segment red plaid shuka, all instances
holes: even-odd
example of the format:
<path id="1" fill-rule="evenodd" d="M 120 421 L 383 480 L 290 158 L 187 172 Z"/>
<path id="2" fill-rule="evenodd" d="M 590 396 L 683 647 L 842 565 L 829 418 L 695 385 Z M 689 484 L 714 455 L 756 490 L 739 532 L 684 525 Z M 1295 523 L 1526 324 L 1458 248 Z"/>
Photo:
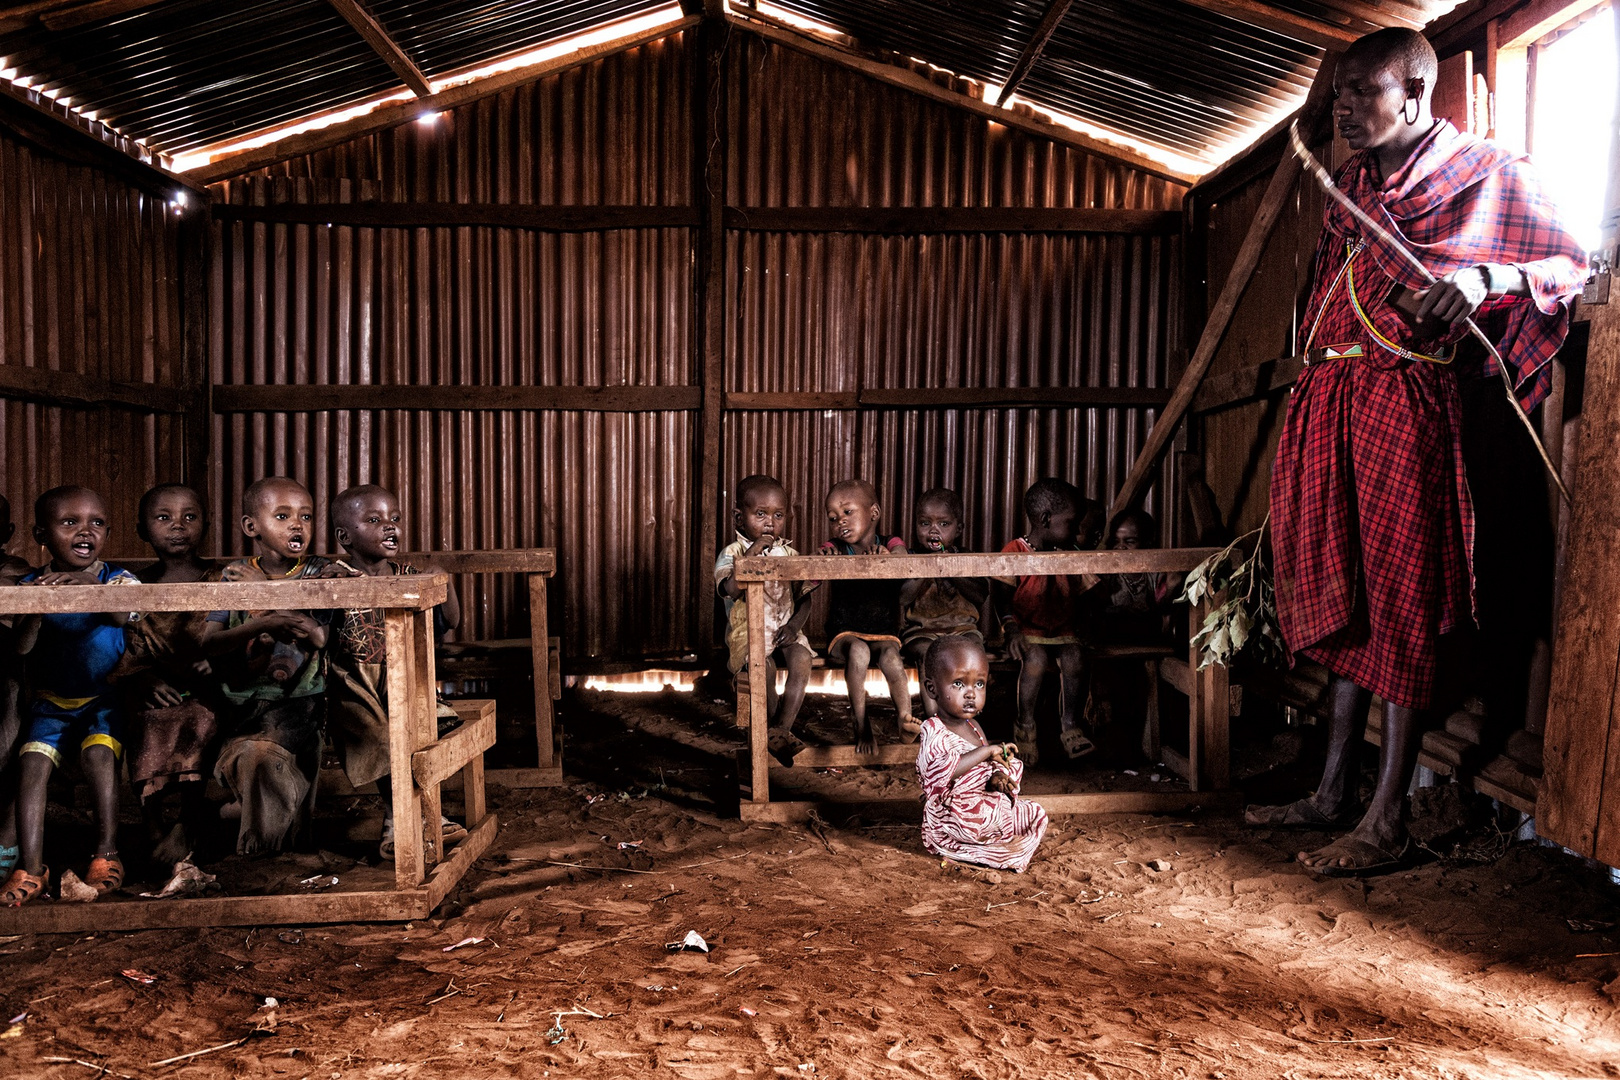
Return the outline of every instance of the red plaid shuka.
<path id="1" fill-rule="evenodd" d="M 1411 328 L 1383 299 L 1397 283 L 1416 290 L 1426 285 L 1378 238 L 1366 237 L 1348 211 L 1330 201 L 1315 259 L 1313 288 L 1297 347 L 1311 357 L 1294 389 L 1271 476 L 1271 521 L 1280 622 L 1289 647 L 1398 705 L 1422 709 L 1432 703 L 1439 637 L 1473 619 L 1472 574 L 1473 513 L 1461 456 L 1459 393 L 1450 365 L 1399 355 L 1387 346 L 1412 347 Z M 1585 282 L 1586 258 L 1578 243 L 1564 230 L 1521 158 L 1442 122 L 1387 184 L 1381 182 L 1374 153 L 1354 154 L 1336 177 L 1343 192 L 1414 250 L 1436 276 L 1485 262 L 1512 263 L 1524 270 L 1532 296 L 1488 300 L 1475 316 L 1502 353 L 1526 409 L 1546 395 L 1549 361 L 1567 332 L 1567 302 Z M 1444 342 L 1413 351 L 1437 357 L 1451 356 L 1465 330 L 1456 330 Z M 1376 334 L 1357 316 L 1356 301 Z"/>

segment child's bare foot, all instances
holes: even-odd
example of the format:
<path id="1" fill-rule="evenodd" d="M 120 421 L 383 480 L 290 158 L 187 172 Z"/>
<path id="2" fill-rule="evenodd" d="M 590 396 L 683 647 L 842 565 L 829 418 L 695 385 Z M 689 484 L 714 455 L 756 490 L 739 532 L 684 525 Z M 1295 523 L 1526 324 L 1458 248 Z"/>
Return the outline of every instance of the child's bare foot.
<path id="1" fill-rule="evenodd" d="M 902 715 L 898 721 L 898 725 L 900 740 L 905 743 L 915 742 L 921 733 L 921 723 L 913 717 L 908 715 Z"/>
<path id="2" fill-rule="evenodd" d="M 857 722 L 855 733 L 855 746 L 857 754 L 875 754 L 877 750 L 877 743 L 874 730 L 869 721 L 862 720 Z"/>
<path id="3" fill-rule="evenodd" d="M 191 841 L 183 822 L 177 822 L 167 834 L 154 847 L 152 854 L 153 861 L 167 867 L 189 857 L 193 850 Z"/>
<path id="4" fill-rule="evenodd" d="M 771 728 L 768 734 L 768 751 L 785 767 L 792 767 L 796 754 L 805 748 L 805 744 L 790 731 L 779 728 Z"/>

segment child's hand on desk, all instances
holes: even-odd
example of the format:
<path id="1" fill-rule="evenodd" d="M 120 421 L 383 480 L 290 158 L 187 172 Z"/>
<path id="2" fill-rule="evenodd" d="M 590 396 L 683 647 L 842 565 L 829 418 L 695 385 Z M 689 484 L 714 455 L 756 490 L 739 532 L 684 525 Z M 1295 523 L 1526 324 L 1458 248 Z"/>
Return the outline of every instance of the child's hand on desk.
<path id="1" fill-rule="evenodd" d="M 348 578 L 364 576 L 363 572 L 353 567 L 341 559 L 334 559 L 315 576 L 319 579 L 329 579 Z"/>
<path id="2" fill-rule="evenodd" d="M 88 570 L 75 572 L 48 571 L 29 584 L 36 585 L 94 585 L 99 583 L 96 574 Z"/>

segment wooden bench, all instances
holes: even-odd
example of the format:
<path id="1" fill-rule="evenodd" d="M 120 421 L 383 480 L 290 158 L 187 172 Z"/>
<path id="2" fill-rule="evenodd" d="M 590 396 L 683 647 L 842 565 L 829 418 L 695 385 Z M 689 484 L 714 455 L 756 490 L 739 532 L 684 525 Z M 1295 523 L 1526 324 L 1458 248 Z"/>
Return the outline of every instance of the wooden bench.
<path id="1" fill-rule="evenodd" d="M 0 910 L 0 934 L 115 931 L 157 928 L 411 920 L 431 914 L 493 841 L 498 827 L 484 800 L 483 752 L 494 742 L 494 709 L 482 706 L 463 715 L 466 722 L 440 740 L 437 735 L 436 682 L 431 610 L 447 597 L 447 576 L 328 579 L 264 582 L 14 588 L 0 590 L 0 615 L 87 614 L 121 611 L 176 611 L 381 608 L 385 611 L 391 762 L 396 843 L 395 886 L 393 890 L 320 892 L 279 895 L 103 900 L 88 904 L 37 901 L 21 908 Z M 424 843 L 423 822 L 439 822 L 441 783 L 460 773 L 470 834 L 429 873 L 430 845 Z"/>
<path id="2" fill-rule="evenodd" d="M 1040 576 L 1190 571 L 1216 549 L 1157 549 L 1153 550 L 976 554 L 926 554 L 863 556 L 742 557 L 736 561 L 736 580 L 743 590 L 749 625 L 748 714 L 749 748 L 745 771 L 748 795 L 739 805 L 744 820 L 798 820 L 814 809 L 811 803 L 770 802 L 765 683 L 767 648 L 764 638 L 764 583 L 772 581 L 910 579 L 926 577 L 1006 578 Z M 1216 666 L 1197 671 L 1197 651 L 1189 644 L 1189 792 L 1106 792 L 1032 797 L 1053 813 L 1090 813 L 1179 810 L 1208 801 L 1205 791 L 1224 789 L 1229 783 L 1229 694 L 1225 667 Z M 878 755 L 856 755 L 853 745 L 816 748 L 795 755 L 794 766 L 902 764 L 916 759 L 916 744 L 880 746 Z M 1200 626 L 1204 611 L 1195 607 L 1190 626 Z"/>
<path id="3" fill-rule="evenodd" d="M 564 779 L 555 740 L 555 702 L 561 694 L 558 639 L 548 635 L 547 582 L 556 572 L 556 555 L 551 548 L 488 551 L 450 551 L 400 554 L 400 560 L 431 564 L 451 575 L 496 574 L 520 574 L 526 576 L 531 612 L 531 636 L 527 639 L 510 639 L 497 642 L 455 642 L 440 647 L 441 666 L 447 676 L 476 678 L 481 659 L 473 650 L 496 647 L 527 648 L 532 664 L 537 763 L 534 768 L 488 769 L 487 780 L 506 786 L 527 788 L 560 786 Z"/>

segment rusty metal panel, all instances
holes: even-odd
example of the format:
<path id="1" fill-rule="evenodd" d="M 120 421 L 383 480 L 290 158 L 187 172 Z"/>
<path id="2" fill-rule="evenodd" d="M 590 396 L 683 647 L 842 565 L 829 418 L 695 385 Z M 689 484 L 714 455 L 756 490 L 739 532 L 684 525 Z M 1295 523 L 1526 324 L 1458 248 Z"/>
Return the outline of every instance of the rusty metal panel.
<path id="1" fill-rule="evenodd" d="M 694 382 L 690 237 L 685 228 L 563 233 L 481 227 L 390 229 L 230 222 L 215 226 L 214 378 L 230 384 L 686 386 Z M 676 413 L 443 412 L 241 414 L 216 419 L 216 516 L 234 521 L 241 492 L 258 476 L 286 473 L 310 485 L 323 521 L 331 498 L 352 483 L 379 482 L 399 492 L 411 547 L 429 549 L 549 546 L 560 552 L 552 618 L 569 657 L 667 654 L 689 647 L 692 414 Z M 216 187 L 219 198 L 242 204 L 368 200 L 677 205 L 689 199 L 684 63 L 676 40 L 654 44 L 468 105 L 428 125 L 410 124 Z M 463 580 L 464 637 L 503 638 L 527 632 L 526 589 L 510 577 Z M 224 551 L 245 551 L 245 537 L 221 529 Z"/>
<path id="2" fill-rule="evenodd" d="M 389 229 L 231 222 L 215 226 L 214 377 L 224 383 L 695 385 L 694 361 L 690 232 L 670 228 L 563 234 L 480 227 Z M 790 392 L 933 386 L 1162 386 L 1180 321 L 1180 238 L 1113 235 L 878 236 L 733 232 L 727 236 L 727 390 Z M 557 621 L 569 656 L 639 656 L 690 650 L 691 566 L 714 558 L 689 543 L 697 416 L 683 414 L 361 413 L 240 415 L 217 419 L 216 514 L 232 518 L 242 488 L 263 474 L 286 471 L 310 484 L 321 506 L 345 485 L 371 479 L 401 490 L 412 547 L 556 546 L 560 562 Z M 690 205 L 686 42 L 676 37 L 474 103 L 436 120 L 365 137 L 215 188 L 224 201 L 251 204 L 358 200 Z M 732 36 L 731 205 L 1095 206 L 1159 209 L 1179 207 L 1180 186 L 967 115 L 742 35 Z M 780 474 L 792 495 L 795 540 L 820 543 L 822 496 L 833 481 L 860 474 L 876 482 L 902 535 L 917 494 L 937 482 L 958 486 L 972 510 L 971 543 L 990 549 L 1022 531 L 1021 493 L 1038 475 L 1064 474 L 1100 500 L 1112 494 L 1139 447 L 1151 410 L 1007 409 L 729 412 L 724 423 L 723 485 L 755 470 Z M 523 600 L 511 584 L 465 581 L 469 635 L 499 638 L 524 632 Z M 220 538 L 227 551 L 244 549 L 235 533 Z"/>
<path id="3" fill-rule="evenodd" d="M 153 382 L 174 386 L 182 381 L 177 210 L 92 169 L 37 152 L 15 140 L 0 134 L 0 365 L 36 368 L 119 382 Z M 118 409 L 86 409 L 10 400 L 0 404 L 0 444 L 4 453 L 4 489 L 19 529 L 6 548 L 36 564 L 42 560 L 30 536 L 33 498 L 63 482 L 81 484 L 102 493 L 112 519 L 107 554 L 122 557 L 144 553 L 134 529 L 138 498 L 150 485 L 182 476 L 183 425 L 179 416 L 154 416 Z"/>
<path id="4" fill-rule="evenodd" d="M 728 392 L 854 392 L 872 388 L 1166 386 L 1168 357 L 1181 345 L 1181 243 L 1179 237 L 1011 234 L 891 236 L 746 232 L 728 237 Z M 1003 127 L 749 36 L 733 42 L 732 203 L 745 205 L 856 206 L 860 205 L 1178 208 L 1183 188 L 1120 165 Z M 996 548 L 1022 531 L 1021 493 L 1040 475 L 1064 475 L 1096 500 L 1109 501 L 1134 460 L 1153 417 L 1152 409 L 893 410 L 819 414 L 755 413 L 727 417 L 726 491 L 747 472 L 782 472 L 802 532 L 819 527 L 821 499 L 831 482 L 856 475 L 877 483 L 893 530 L 905 536 L 915 497 L 937 483 L 958 488 L 969 508 L 974 546 Z M 1173 519 L 1162 480 L 1147 503 L 1151 511 Z"/>

